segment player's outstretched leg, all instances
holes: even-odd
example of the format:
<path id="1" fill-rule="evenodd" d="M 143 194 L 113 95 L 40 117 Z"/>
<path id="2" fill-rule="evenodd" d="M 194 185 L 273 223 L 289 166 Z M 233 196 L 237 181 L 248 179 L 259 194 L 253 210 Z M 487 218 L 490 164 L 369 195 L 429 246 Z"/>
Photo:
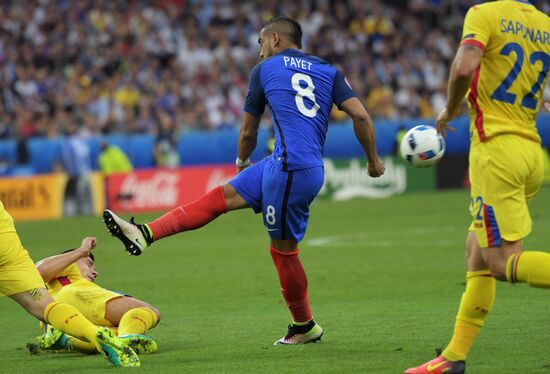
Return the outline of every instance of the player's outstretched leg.
<path id="1" fill-rule="evenodd" d="M 123 242 L 128 253 L 136 256 L 141 254 L 153 241 L 153 239 L 146 225 L 133 223 L 133 216 L 129 222 L 114 214 L 116 213 L 106 209 L 103 214 L 103 218 L 109 232 Z"/>
<path id="2" fill-rule="evenodd" d="M 125 335 L 119 335 L 119 338 L 123 344 L 129 347 L 133 350 L 138 354 L 148 354 L 156 352 L 158 350 L 158 346 L 156 342 L 151 338 L 145 335 L 141 334 L 127 334 Z"/>
<path id="3" fill-rule="evenodd" d="M 418 367 L 414 368 L 407 369 L 404 374 L 463 374 L 465 371 L 465 361 L 447 361 L 444 357 L 440 355 L 434 359 Z"/>
<path id="4" fill-rule="evenodd" d="M 104 221 L 110 233 L 120 239 L 124 244 L 128 252 L 132 255 L 140 255 L 142 251 L 156 240 L 182 232 L 197 229 L 207 224 L 222 214 L 228 211 L 227 201 L 223 186 L 218 186 L 207 193 L 195 201 L 186 205 L 177 207 L 162 216 L 147 224 L 138 224 L 134 223 L 132 218 L 129 223 L 109 210 L 105 210 L 103 215 Z M 246 202 L 233 190 L 233 201 L 236 197 L 236 203 L 229 209 L 237 209 L 247 207 Z"/>
<path id="5" fill-rule="evenodd" d="M 140 366 L 139 358 L 135 352 L 118 338 L 113 331 L 106 327 L 99 327 L 96 334 L 96 342 L 101 351 L 113 365 L 121 367 L 136 367 Z"/>
<path id="6" fill-rule="evenodd" d="M 286 335 L 282 338 L 276 341 L 273 345 L 292 345 L 299 344 L 314 343 L 321 340 L 323 333 L 323 329 L 313 319 L 305 324 L 298 324 L 294 323 L 288 326 L 288 331 Z"/>

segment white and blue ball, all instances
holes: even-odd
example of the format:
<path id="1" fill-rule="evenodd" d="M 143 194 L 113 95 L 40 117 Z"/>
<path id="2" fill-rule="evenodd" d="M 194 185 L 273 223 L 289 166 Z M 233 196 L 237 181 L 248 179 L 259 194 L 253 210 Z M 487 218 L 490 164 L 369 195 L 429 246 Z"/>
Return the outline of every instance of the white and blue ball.
<path id="1" fill-rule="evenodd" d="M 445 150 L 445 139 L 439 134 L 438 134 L 435 128 L 427 125 L 421 125 L 413 128 L 408 131 L 403 138 L 400 145 L 400 152 L 403 159 L 412 166 L 422 168 L 429 167 L 435 164 L 443 157 Z"/>

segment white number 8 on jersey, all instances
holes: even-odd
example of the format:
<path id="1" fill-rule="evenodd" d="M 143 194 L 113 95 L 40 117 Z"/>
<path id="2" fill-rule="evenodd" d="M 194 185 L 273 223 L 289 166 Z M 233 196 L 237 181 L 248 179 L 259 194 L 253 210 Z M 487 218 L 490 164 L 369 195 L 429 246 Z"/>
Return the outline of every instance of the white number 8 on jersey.
<path id="1" fill-rule="evenodd" d="M 292 86 L 295 91 L 297 91 L 295 98 L 296 105 L 299 111 L 303 114 L 308 117 L 314 117 L 320 108 L 320 106 L 316 103 L 314 91 L 315 87 L 312 80 L 310 76 L 302 73 L 295 73 L 292 77 Z M 305 97 L 309 98 L 313 103 L 313 107 L 309 109 L 305 106 L 304 99 Z M 301 81 L 305 82 L 307 85 L 304 89 L 300 84 Z"/>

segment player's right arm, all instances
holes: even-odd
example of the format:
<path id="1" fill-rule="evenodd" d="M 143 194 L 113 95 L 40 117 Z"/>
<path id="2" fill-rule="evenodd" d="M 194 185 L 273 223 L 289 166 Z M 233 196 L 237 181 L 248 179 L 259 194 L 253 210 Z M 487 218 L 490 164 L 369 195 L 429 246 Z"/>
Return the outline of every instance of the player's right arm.
<path id="1" fill-rule="evenodd" d="M 483 49 L 477 45 L 469 44 L 465 44 L 459 47 L 459 48 L 451 66 L 447 94 L 447 103 L 446 107 L 439 115 L 436 121 L 437 129 L 445 138 L 447 129 L 454 131 L 452 127 L 447 124 L 447 122 L 457 117 L 460 113 L 460 105 L 470 86 L 475 71 L 480 64 L 483 53 Z"/>
<path id="2" fill-rule="evenodd" d="M 340 108 L 350 116 L 353 122 L 355 135 L 364 150 L 368 163 L 368 174 L 372 177 L 378 177 L 384 174 L 385 168 L 382 162 L 378 158 L 376 150 L 374 125 L 370 116 L 363 105 L 357 97 L 352 97 L 340 103 Z"/>
<path id="3" fill-rule="evenodd" d="M 258 130 L 261 118 L 264 112 L 266 104 L 265 93 L 261 82 L 260 73 L 262 63 L 255 66 L 250 75 L 247 96 L 245 100 L 243 120 L 239 133 L 238 144 L 238 154 L 236 162 L 237 171 L 240 172 L 250 165 L 250 157 L 256 146 L 257 142 Z"/>
<path id="4" fill-rule="evenodd" d="M 66 268 L 81 258 L 88 257 L 96 245 L 96 237 L 87 237 L 83 239 L 80 247 L 72 251 L 62 254 L 46 258 L 35 264 L 43 280 L 47 283 L 54 279 Z"/>
<path id="5" fill-rule="evenodd" d="M 473 5 L 467 12 L 464 22 L 462 40 L 461 44 L 451 66 L 447 92 L 447 104 L 445 109 L 441 111 L 436 120 L 437 129 L 444 137 L 446 129 L 455 130 L 446 124 L 460 113 L 460 105 L 470 86 L 474 74 L 481 62 L 483 51 L 489 41 L 491 32 L 490 24 L 485 13 L 487 9 L 480 6 Z"/>
<path id="6" fill-rule="evenodd" d="M 238 138 L 238 143 L 237 171 L 240 172 L 250 165 L 249 159 L 257 145 L 258 130 L 261 118 L 246 112 L 244 112 L 243 119 Z"/>

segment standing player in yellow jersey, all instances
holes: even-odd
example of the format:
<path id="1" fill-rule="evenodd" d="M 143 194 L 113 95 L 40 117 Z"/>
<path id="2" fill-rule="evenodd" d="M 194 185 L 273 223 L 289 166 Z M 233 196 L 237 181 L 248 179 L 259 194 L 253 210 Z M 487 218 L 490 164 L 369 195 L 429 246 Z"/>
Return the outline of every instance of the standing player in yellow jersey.
<path id="1" fill-rule="evenodd" d="M 532 224 L 527 203 L 537 194 L 543 178 L 543 170 L 541 141 L 535 126 L 535 117 L 540 107 L 543 88 L 547 81 L 550 64 L 550 18 L 525 0 L 503 0 L 473 6 L 466 15 L 461 45 L 451 67 L 448 89 L 447 105 L 437 118 L 437 128 L 444 136 L 447 129 L 454 130 L 446 124 L 458 115 L 461 101 L 467 95 L 470 111 L 471 131 L 470 166 L 472 223 L 466 241 L 467 285 L 459 307 L 452 339 L 440 356 L 416 368 L 406 370 L 406 374 L 435 373 L 464 373 L 466 356 L 492 307 L 495 295 L 495 279 L 512 283 L 523 282 L 535 287 L 550 287 L 550 253 L 521 250 L 521 240 L 530 233 Z"/>
<path id="2" fill-rule="evenodd" d="M 156 308 L 145 302 L 125 294 L 108 290 L 96 284 L 95 280 L 98 274 L 95 264 L 95 258 L 91 252 L 95 246 L 95 238 L 87 237 L 82 240 L 81 246 L 58 255 L 45 258 L 37 263 L 36 267 L 47 286 L 48 292 L 56 301 L 66 303 L 75 307 L 89 320 L 97 326 L 116 327 L 118 335 L 123 344 L 130 346 L 136 353 L 154 353 L 157 349 L 157 344 L 150 337 L 143 335 L 157 324 L 160 318 L 160 313 Z M 92 344 L 62 333 L 60 330 L 47 326 L 46 333 L 38 338 L 40 348 L 61 351 L 70 351 L 75 350 L 85 353 L 97 353 L 96 347 Z"/>
<path id="3" fill-rule="evenodd" d="M 131 367 L 140 365 L 139 358 L 132 349 L 124 345 L 122 341 L 116 337 L 112 331 L 105 327 L 97 328 L 94 324 L 84 317 L 78 309 L 66 303 L 57 302 L 48 294 L 43 281 L 28 253 L 23 247 L 17 234 L 12 218 L 0 201 L 0 296 L 8 296 L 17 302 L 31 314 L 40 320 L 55 327 L 63 332 L 94 344 L 99 352 L 104 353 L 109 361 L 117 366 Z"/>

